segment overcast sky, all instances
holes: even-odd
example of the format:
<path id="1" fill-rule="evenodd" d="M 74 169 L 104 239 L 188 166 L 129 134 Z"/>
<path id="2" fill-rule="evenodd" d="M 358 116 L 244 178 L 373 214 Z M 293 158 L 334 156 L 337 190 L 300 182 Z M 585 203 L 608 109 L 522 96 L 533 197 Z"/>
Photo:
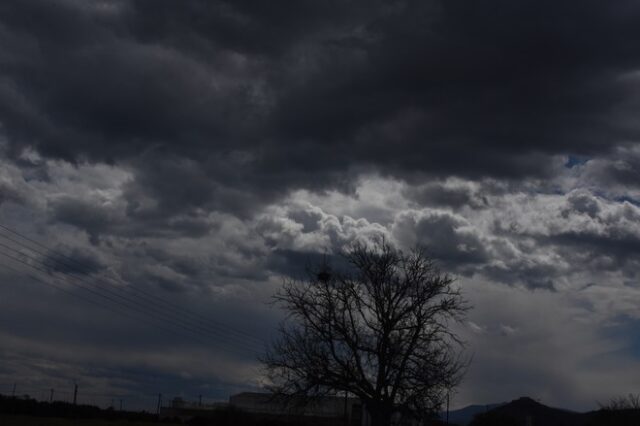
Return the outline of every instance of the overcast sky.
<path id="1" fill-rule="evenodd" d="M 640 17 L 640 3 L 631 0 L 343 1 L 288 0 L 266 1 L 167 1 L 3 0 L 0 4 L 0 224 L 48 247 L 36 246 L 0 228 L 0 250 L 17 258 L 0 256 L 0 391 L 43 396 L 53 386 L 63 398 L 77 381 L 81 401 L 105 404 L 120 394 L 130 406 L 153 408 L 156 395 L 225 399 L 231 393 L 260 386 L 255 350 L 272 336 L 282 314 L 267 302 L 285 277 L 295 277 L 322 255 L 382 235 L 402 249 L 424 243 L 445 271 L 453 273 L 474 308 L 460 330 L 475 358 L 452 405 L 499 402 L 527 395 L 552 405 L 591 410 L 612 396 L 640 391 Z M 195 318 L 181 311 L 169 319 L 170 306 L 155 304 L 155 315 L 130 315 L 120 299 L 110 302 L 79 288 L 90 285 L 133 296 L 132 287 L 208 318 L 219 329 L 190 338 Z M 62 255 L 82 268 L 72 281 L 50 256 Z"/>

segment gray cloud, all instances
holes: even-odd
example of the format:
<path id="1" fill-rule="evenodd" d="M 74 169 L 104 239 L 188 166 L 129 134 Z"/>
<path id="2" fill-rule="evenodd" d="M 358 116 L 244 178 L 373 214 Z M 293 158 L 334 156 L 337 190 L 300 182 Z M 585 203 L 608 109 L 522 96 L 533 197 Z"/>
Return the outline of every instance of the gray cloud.
<path id="1" fill-rule="evenodd" d="M 456 274 L 478 309 L 474 315 L 478 361 L 465 390 L 468 403 L 496 395 L 514 397 L 523 381 L 531 384 L 521 392 L 542 394 L 581 407 L 594 398 L 593 390 L 601 381 L 611 393 L 630 376 L 616 365 L 637 372 L 637 357 L 624 353 L 601 355 L 612 344 L 608 333 L 616 320 L 626 324 L 637 318 L 637 277 L 640 234 L 638 124 L 639 6 L 631 1 L 606 2 L 494 1 L 472 4 L 460 1 L 326 2 L 284 0 L 266 3 L 241 1 L 146 2 L 117 0 L 99 2 L 14 0 L 0 4 L 0 221 L 88 266 L 86 276 L 116 288 L 137 287 L 257 335 L 268 336 L 281 316 L 265 304 L 284 276 L 299 277 L 306 265 L 334 255 L 352 243 L 382 236 L 402 248 L 424 243 L 442 268 Z M 259 378 L 249 357 L 214 343 L 204 348 L 179 337 L 166 337 L 66 298 L 53 289 L 0 288 L 5 307 L 1 339 L 12 344 L 13 352 L 1 354 L 0 380 L 33 374 L 43 383 L 75 375 L 108 392 L 158 392 L 149 375 L 159 376 L 167 388 L 193 393 L 201 386 L 223 386 L 215 395 L 255 385 Z M 5 282 L 26 284 L 25 275 L 1 270 Z M 487 374 L 504 365 L 500 382 L 486 388 Z M 549 305 L 548 321 L 535 316 Z M 520 358 L 508 355 L 513 348 L 524 348 Z M 52 279 L 65 269 L 50 267 Z M 549 352 L 543 342 L 552 336 Z"/>
<path id="2" fill-rule="evenodd" d="M 72 160 L 125 161 L 157 147 L 176 162 L 189 162 L 228 191 L 265 192 L 266 197 L 248 202 L 262 202 L 296 187 L 340 187 L 341 175 L 356 165 L 372 166 L 405 178 L 413 174 L 511 177 L 549 174 L 549 154 L 599 155 L 609 152 L 611 147 L 636 138 L 637 130 L 627 118 L 637 113 L 635 69 L 635 17 L 640 11 L 632 2 L 609 4 L 592 1 L 580 4 L 579 13 L 562 13 L 554 2 L 524 2 L 516 6 L 500 2 L 470 8 L 455 2 L 397 2 L 393 7 L 384 3 L 313 5 L 294 4 L 286 1 L 266 8 L 237 2 L 200 3 L 177 9 L 170 3 L 107 2 L 101 6 L 65 2 L 55 6 L 29 1 L 3 4 L 4 30 L 14 42 L 5 47 L 4 95 L 1 103 L 4 128 L 14 153 L 30 143 L 44 154 Z M 242 172 L 249 184 L 240 184 L 236 170 L 219 170 L 220 156 L 237 149 L 251 158 Z M 143 160 L 135 165 L 142 183 L 154 167 Z M 571 32 L 560 16 L 572 16 Z"/>
<path id="3" fill-rule="evenodd" d="M 409 187 L 406 194 L 408 198 L 415 200 L 417 204 L 444 207 L 448 207 L 456 209 L 466 206 L 477 208 L 481 208 L 486 207 L 487 201 L 485 196 L 486 192 L 486 188 L 476 188 L 472 186 L 462 185 L 449 185 L 446 183 L 429 183 L 421 186 L 413 186 Z"/>
<path id="4" fill-rule="evenodd" d="M 393 226 L 394 236 L 406 247 L 421 245 L 427 247 L 431 255 L 443 262 L 450 268 L 463 268 L 468 264 L 487 262 L 486 244 L 482 240 L 476 229 L 462 217 L 445 212 L 435 211 L 408 211 L 399 214 Z"/>
<path id="5" fill-rule="evenodd" d="M 86 231 L 90 238 L 93 244 L 98 244 L 98 236 L 108 230 L 112 222 L 108 212 L 98 206 L 77 200 L 67 198 L 54 201 L 51 207 L 51 219 L 55 222 L 59 222 L 73 225 Z"/>

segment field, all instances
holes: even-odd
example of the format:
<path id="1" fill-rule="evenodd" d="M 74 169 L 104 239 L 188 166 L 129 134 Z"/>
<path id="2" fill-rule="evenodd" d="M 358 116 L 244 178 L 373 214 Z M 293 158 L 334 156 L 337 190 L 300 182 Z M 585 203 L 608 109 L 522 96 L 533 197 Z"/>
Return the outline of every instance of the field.
<path id="1" fill-rule="evenodd" d="M 123 426 L 127 425 L 132 426 L 156 426 L 160 425 L 167 426 L 177 426 L 179 423 L 136 422 L 132 422 L 128 420 L 115 420 L 93 419 L 71 419 L 48 417 L 41 417 L 14 415 L 0 414 L 0 425 L 5 426 Z"/>

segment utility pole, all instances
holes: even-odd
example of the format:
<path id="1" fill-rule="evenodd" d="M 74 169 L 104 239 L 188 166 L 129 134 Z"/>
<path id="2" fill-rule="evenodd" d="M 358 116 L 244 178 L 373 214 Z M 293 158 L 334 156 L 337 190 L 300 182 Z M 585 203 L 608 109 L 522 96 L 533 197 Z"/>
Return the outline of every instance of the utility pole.
<path id="1" fill-rule="evenodd" d="M 199 395 L 199 407 L 202 407 L 202 395 Z"/>
<path id="2" fill-rule="evenodd" d="M 344 420 L 346 426 L 348 423 L 348 391 L 345 391 L 344 406 Z"/>
<path id="3" fill-rule="evenodd" d="M 77 401 L 78 385 L 76 384 L 78 383 L 74 384 L 73 405 L 76 405 Z"/>
<path id="4" fill-rule="evenodd" d="M 53 401 L 54 392 L 54 388 L 51 388 L 50 391 L 50 395 L 49 402 L 52 403 Z"/>
<path id="5" fill-rule="evenodd" d="M 124 410 L 123 409 L 123 400 L 121 399 L 119 400 L 120 404 L 120 411 Z"/>
<path id="6" fill-rule="evenodd" d="M 12 397 L 15 397 L 17 383 L 14 382 L 13 387 L 12 393 Z"/>
<path id="7" fill-rule="evenodd" d="M 158 395 L 157 412 L 158 417 L 160 415 L 160 411 L 162 398 L 162 394 L 160 392 Z"/>
<path id="8" fill-rule="evenodd" d="M 450 395 L 451 394 L 447 393 L 446 414 L 446 424 L 449 425 L 449 409 Z"/>

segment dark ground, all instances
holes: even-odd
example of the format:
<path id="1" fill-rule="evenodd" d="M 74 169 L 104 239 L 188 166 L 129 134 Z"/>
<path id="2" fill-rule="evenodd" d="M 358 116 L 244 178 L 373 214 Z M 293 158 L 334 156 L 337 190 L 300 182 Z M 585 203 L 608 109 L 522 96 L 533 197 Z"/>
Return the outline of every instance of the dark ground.
<path id="1" fill-rule="evenodd" d="M 0 414 L 0 425 L 3 426 L 124 426 L 128 425 L 133 426 L 156 426 L 160 425 L 173 426 L 179 425 L 179 423 L 173 423 L 141 422 L 125 420 L 89 419 L 77 419 L 50 417 L 39 417 L 23 415 L 18 415 Z"/>
<path id="2" fill-rule="evenodd" d="M 640 410 L 635 409 L 617 410 L 607 410 L 603 409 L 584 413 L 579 413 L 561 409 L 549 407 L 539 403 L 530 398 L 521 398 L 476 416 L 469 426 L 636 426 L 640 425 Z"/>

